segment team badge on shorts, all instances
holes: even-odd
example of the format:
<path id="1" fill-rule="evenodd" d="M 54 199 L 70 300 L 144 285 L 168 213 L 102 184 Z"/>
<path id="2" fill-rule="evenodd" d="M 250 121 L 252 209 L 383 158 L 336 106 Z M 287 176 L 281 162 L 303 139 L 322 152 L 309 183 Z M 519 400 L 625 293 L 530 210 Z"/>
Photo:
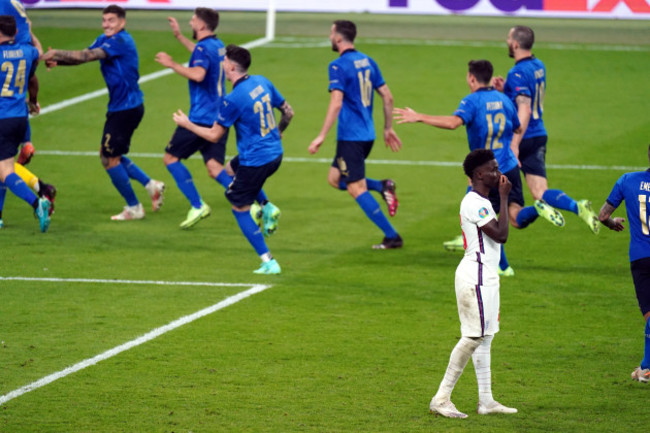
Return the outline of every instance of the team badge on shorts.
<path id="1" fill-rule="evenodd" d="M 479 216 L 482 218 L 486 218 L 484 217 L 488 216 L 488 212 L 487 208 L 484 207 L 479 210 Z"/>

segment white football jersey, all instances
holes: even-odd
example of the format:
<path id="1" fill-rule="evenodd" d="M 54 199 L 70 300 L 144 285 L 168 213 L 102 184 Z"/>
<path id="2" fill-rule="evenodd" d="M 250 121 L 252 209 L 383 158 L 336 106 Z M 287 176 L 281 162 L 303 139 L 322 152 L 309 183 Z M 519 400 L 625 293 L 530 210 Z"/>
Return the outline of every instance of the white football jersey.
<path id="1" fill-rule="evenodd" d="M 500 258 L 500 252 L 501 244 L 486 235 L 481 228 L 497 217 L 489 200 L 474 191 L 470 191 L 461 202 L 460 211 L 460 218 L 464 241 L 465 254 L 459 267 L 470 275 L 462 275 L 463 279 L 470 280 L 482 285 L 498 282 L 498 265 Z M 474 266 L 468 266 L 471 262 Z"/>

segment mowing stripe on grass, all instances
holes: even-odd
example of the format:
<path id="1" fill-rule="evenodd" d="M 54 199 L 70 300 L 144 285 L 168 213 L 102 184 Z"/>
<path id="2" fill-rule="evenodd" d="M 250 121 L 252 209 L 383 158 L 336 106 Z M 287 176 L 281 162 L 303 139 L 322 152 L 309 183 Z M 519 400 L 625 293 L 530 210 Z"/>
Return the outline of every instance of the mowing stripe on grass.
<path id="1" fill-rule="evenodd" d="M 168 332 L 192 322 L 198 319 L 234 304 L 246 298 L 272 287 L 268 285 L 252 285 L 248 284 L 251 288 L 222 300 L 218 303 L 189 315 L 180 318 L 168 324 L 153 330 L 135 339 L 106 351 L 92 358 L 87 359 L 55 373 L 49 375 L 0 397 L 0 406 L 9 401 L 88 367 L 152 340 Z M 222 283 L 160 282 L 149 282 L 129 281 L 129 283 L 144 284 L 166 284 L 222 286 L 232 286 L 236 284 Z M 80 282 L 117 282 L 121 280 L 91 280 L 73 279 L 69 280 L 61 279 L 33 279 L 16 277 L 2 279 L 49 281 Z"/>
<path id="2" fill-rule="evenodd" d="M 355 42 L 359 45 L 404 45 L 448 47 L 468 47 L 491 48 L 503 48 L 506 43 L 499 41 L 443 40 L 412 39 L 390 38 L 392 39 L 380 38 L 358 38 Z M 650 52 L 650 46 L 644 45 L 622 45 L 588 44 L 550 43 L 536 42 L 535 47 L 538 49 L 548 49 L 564 51 L 573 50 L 600 51 L 627 52 Z M 331 43 L 327 38 L 305 37 L 278 37 L 264 47 L 266 48 L 317 48 L 330 47 Z"/>
<path id="3" fill-rule="evenodd" d="M 381 160 L 367 159 L 365 164 L 385 165 L 422 166 L 451 167 L 457 168 L 461 166 L 462 162 L 434 161 L 388 160 Z M 559 164 L 547 164 L 546 167 L 553 169 L 576 170 L 589 170 L 622 171 L 626 172 L 633 171 L 642 171 L 647 169 L 647 167 L 617 166 L 589 165 Z M 72 151 L 50 150 L 37 150 L 38 155 L 69 156 L 83 156 L 98 157 L 98 151 Z M 284 156 L 282 161 L 293 163 L 324 163 L 331 164 L 332 158 L 295 157 Z M 157 158 L 162 160 L 163 153 L 146 153 L 130 152 L 129 156 L 140 158 Z M 202 158 L 200 155 L 196 154 L 189 159 L 197 159 Z M 232 157 L 232 155 L 227 155 L 227 159 Z"/>

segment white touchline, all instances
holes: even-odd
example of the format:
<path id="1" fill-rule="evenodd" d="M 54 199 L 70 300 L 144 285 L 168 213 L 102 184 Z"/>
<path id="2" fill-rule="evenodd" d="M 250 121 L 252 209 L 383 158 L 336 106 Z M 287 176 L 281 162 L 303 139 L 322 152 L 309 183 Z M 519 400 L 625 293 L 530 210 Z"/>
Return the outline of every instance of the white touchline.
<path id="1" fill-rule="evenodd" d="M 35 281 L 50 282 L 77 282 L 86 283 L 131 284 L 164 285 L 195 286 L 231 287 L 250 287 L 254 284 L 239 283 L 201 282 L 175 281 L 136 280 L 102 279 L 72 278 L 36 277 L 0 277 L 0 281 L 5 280 Z"/>
<path id="2" fill-rule="evenodd" d="M 32 383 L 10 392 L 6 395 L 0 396 L 0 405 L 34 390 L 107 359 L 152 340 L 168 332 L 192 322 L 198 319 L 234 304 L 248 297 L 261 292 L 271 287 L 270 285 L 252 285 L 248 284 L 251 288 L 227 298 L 218 303 L 189 315 L 180 318 L 164 326 L 155 329 L 135 339 L 106 351 L 92 358 L 87 359 L 57 372 L 44 377 Z M 220 283 L 192 283 L 194 284 L 209 285 L 232 286 L 236 284 Z M 142 282 L 134 281 L 135 283 L 144 284 L 171 284 L 171 282 Z M 11 279 L 41 280 L 43 279 L 12 278 L 1 278 L 6 280 Z M 103 282 L 104 280 L 88 280 L 92 282 Z M 121 280 L 107 280 L 109 282 L 116 282 Z M 81 279 L 74 279 L 71 281 L 81 281 Z"/>
<path id="3" fill-rule="evenodd" d="M 463 165 L 459 162 L 435 161 L 430 161 L 424 160 L 420 161 L 406 160 L 382 160 L 368 159 L 365 164 L 384 165 L 424 166 L 451 167 L 457 168 Z M 547 164 L 546 167 L 552 169 L 579 170 L 599 170 L 630 171 L 642 171 L 648 167 L 620 166 L 587 165 L 565 164 Z M 97 151 L 73 151 L 51 150 L 38 150 L 38 155 L 69 156 L 80 156 L 97 157 Z M 324 163 L 331 164 L 332 158 L 298 157 L 283 156 L 282 162 L 297 163 Z M 128 155 L 140 158 L 158 158 L 162 159 L 163 153 L 143 153 L 133 152 Z M 201 158 L 201 155 L 194 155 L 189 158 L 196 159 Z M 233 155 L 225 155 L 229 159 Z"/>

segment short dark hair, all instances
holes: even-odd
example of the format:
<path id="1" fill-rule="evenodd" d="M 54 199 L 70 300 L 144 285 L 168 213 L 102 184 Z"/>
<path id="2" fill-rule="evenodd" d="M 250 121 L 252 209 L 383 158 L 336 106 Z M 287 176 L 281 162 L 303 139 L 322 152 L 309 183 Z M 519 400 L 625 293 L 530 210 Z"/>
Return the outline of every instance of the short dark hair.
<path id="1" fill-rule="evenodd" d="M 534 35 L 534 31 L 529 27 L 525 26 L 514 26 L 512 34 L 512 38 L 518 42 L 520 47 L 525 50 L 530 50 L 533 46 L 535 39 Z"/>
<path id="2" fill-rule="evenodd" d="M 111 13 L 115 14 L 120 18 L 126 18 L 126 10 L 118 5 L 113 4 L 108 6 L 103 9 L 103 14 L 107 14 Z"/>
<path id="3" fill-rule="evenodd" d="M 340 34 L 346 41 L 350 42 L 354 42 L 356 37 L 357 33 L 356 25 L 351 21 L 345 20 L 335 20 L 334 23 L 336 32 Z"/>
<path id="4" fill-rule="evenodd" d="M 17 29 L 16 22 L 14 16 L 8 15 L 0 15 L 0 33 L 7 37 L 15 37 Z"/>
<path id="5" fill-rule="evenodd" d="M 226 56 L 229 60 L 238 64 L 241 68 L 240 72 L 247 72 L 250 66 L 251 62 L 251 56 L 249 51 L 245 48 L 232 44 L 231 44 L 226 47 Z"/>
<path id="6" fill-rule="evenodd" d="M 470 60 L 468 64 L 469 70 L 468 68 L 469 73 L 475 77 L 481 84 L 489 84 L 493 74 L 493 67 L 490 61 L 486 60 Z"/>
<path id="7" fill-rule="evenodd" d="M 197 17 L 203 21 L 210 30 L 210 31 L 214 31 L 218 27 L 219 21 L 219 12 L 213 9 L 209 8 L 201 7 L 197 7 L 194 12 Z"/>
<path id="8" fill-rule="evenodd" d="M 465 173 L 469 178 L 473 178 L 474 173 L 477 168 L 490 161 L 495 159 L 494 152 L 490 149 L 476 149 L 468 154 L 465 159 L 463 163 L 463 168 Z"/>

